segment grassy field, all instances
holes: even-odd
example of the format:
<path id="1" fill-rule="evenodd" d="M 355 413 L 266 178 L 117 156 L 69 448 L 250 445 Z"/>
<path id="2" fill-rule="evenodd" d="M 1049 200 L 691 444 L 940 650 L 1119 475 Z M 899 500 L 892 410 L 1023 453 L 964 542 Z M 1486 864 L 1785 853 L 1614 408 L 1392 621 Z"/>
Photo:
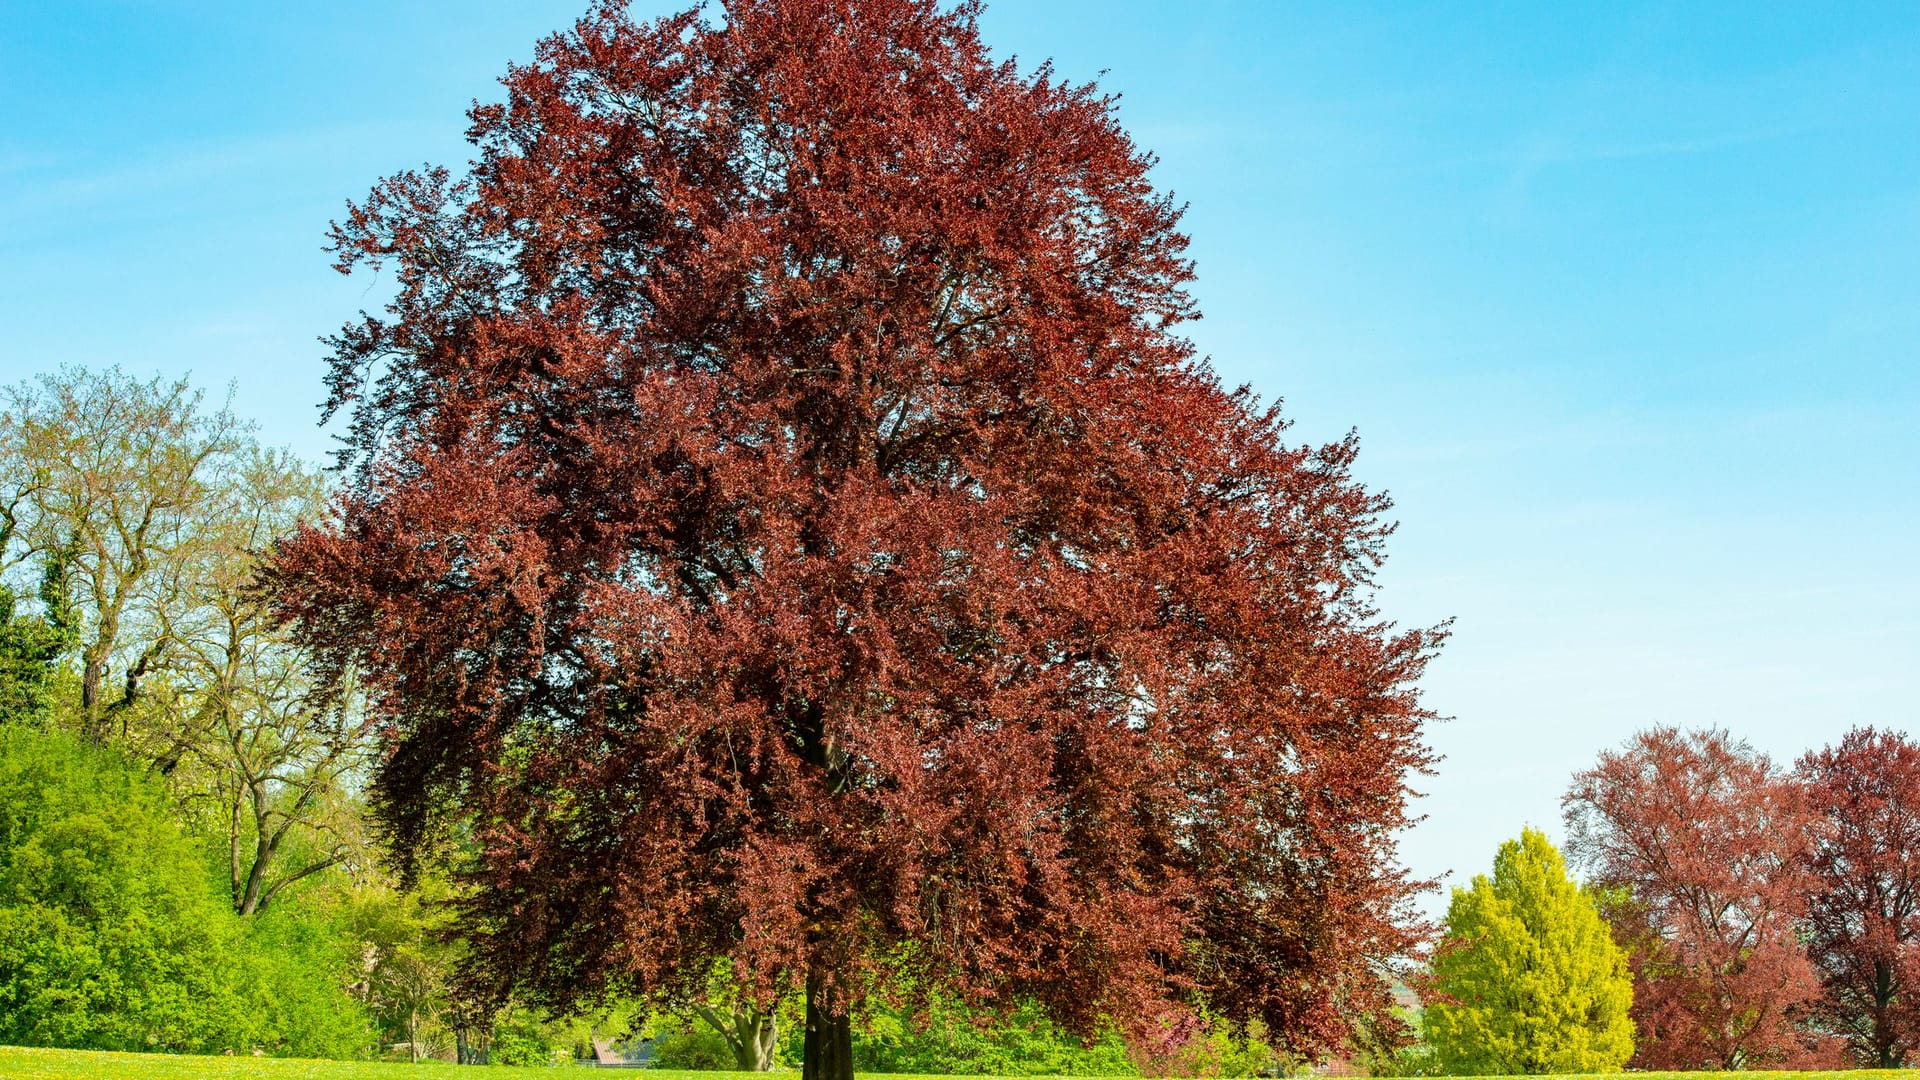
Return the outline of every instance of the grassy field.
<path id="1" fill-rule="evenodd" d="M 666 1070 L 595 1070 L 564 1068 L 465 1067 L 439 1062 L 421 1063 L 357 1062 L 227 1056 L 203 1056 L 117 1053 L 0 1047 L 0 1080 L 445 1080 L 502 1077 L 572 1076 L 643 1077 L 652 1080 L 767 1080 L 765 1074 L 707 1072 L 695 1073 Z"/>
<path id="2" fill-rule="evenodd" d="M 0 1047 L 0 1080 L 326 1080 L 448 1080 L 490 1076 L 593 1075 L 584 1069 L 500 1068 L 477 1069 L 435 1062 L 422 1064 L 134 1054 Z M 1817 1073 L 1752 1072 L 1739 1074 L 1740 1080 L 1920 1080 L 1920 1070 L 1862 1071 Z M 620 1070 L 602 1074 L 609 1076 L 643 1076 L 650 1080 L 766 1080 L 766 1074 L 653 1070 L 644 1071 Z M 1667 1073 L 1630 1074 L 1632 1080 L 1673 1080 L 1698 1074 Z M 899 1075 L 892 1080 L 917 1080 Z M 923 1080 L 958 1080 L 948 1077 Z"/>

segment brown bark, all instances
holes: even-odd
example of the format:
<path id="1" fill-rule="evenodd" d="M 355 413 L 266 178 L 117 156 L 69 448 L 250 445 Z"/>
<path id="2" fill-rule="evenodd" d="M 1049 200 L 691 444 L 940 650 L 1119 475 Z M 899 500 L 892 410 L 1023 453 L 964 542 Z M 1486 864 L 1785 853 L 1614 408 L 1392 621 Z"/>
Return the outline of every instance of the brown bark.
<path id="1" fill-rule="evenodd" d="M 806 1025 L 803 1051 L 802 1080 L 852 1080 L 851 1027 L 846 998 L 831 975 L 815 968 L 809 972 L 806 989 Z"/>

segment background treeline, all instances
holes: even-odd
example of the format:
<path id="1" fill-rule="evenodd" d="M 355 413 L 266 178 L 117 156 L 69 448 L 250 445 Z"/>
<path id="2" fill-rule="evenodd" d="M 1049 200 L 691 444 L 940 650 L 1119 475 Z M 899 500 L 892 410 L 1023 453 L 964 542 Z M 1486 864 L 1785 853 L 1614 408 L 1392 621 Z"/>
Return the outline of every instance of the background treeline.
<path id="1" fill-rule="evenodd" d="M 252 585 L 258 559 L 297 519 L 324 512 L 325 480 L 293 455 L 261 446 L 247 425 L 182 382 L 70 370 L 8 389 L 0 408 L 0 961 L 0 1042 L 108 1049 L 264 1052 L 321 1056 L 420 1055 L 492 1036 L 493 1017 L 465 1021 L 446 1004 L 456 948 L 439 934 L 432 882 L 411 894 L 397 891 L 372 854 L 358 791 L 374 743 L 360 723 L 352 686 L 316 686 Z"/>
<path id="2" fill-rule="evenodd" d="M 1724 730 L 1684 731 L 1668 727 L 1647 730 L 1576 776 L 1564 800 L 1570 854 L 1589 880 L 1576 888 L 1558 851 L 1532 829 L 1501 849 L 1492 874 L 1456 891 L 1425 983 L 1422 1043 L 1383 1065 L 1384 1071 L 1449 1075 L 1764 1068 L 1902 1067 L 1914 1061 L 1920 1041 L 1920 746 L 1901 733 L 1861 729 L 1783 769 Z"/>
<path id="3" fill-rule="evenodd" d="M 261 446 L 250 427 L 182 382 L 68 370 L 4 391 L 0 417 L 0 1043 L 91 1048 L 544 1063 L 650 1039 L 658 1064 L 692 1068 L 763 1068 L 796 1064 L 798 1017 L 741 1005 L 721 964 L 703 994 L 656 1013 L 615 1001 L 593 1016 L 561 1020 L 461 992 L 461 944 L 446 933 L 464 856 L 457 837 L 412 888 L 399 888 L 370 834 L 362 791 L 376 746 L 351 681 L 319 686 L 253 584 L 259 560 L 298 519 L 327 513 L 325 476 L 290 454 Z M 1862 729 L 1784 769 L 1724 731 L 1647 731 L 1575 777 L 1565 802 L 1572 873 L 1543 835 L 1530 831 L 1502 849 L 1492 874 L 1457 891 L 1422 991 L 1424 1042 L 1403 1054 L 1371 1059 L 1376 1072 L 1496 1073 L 1910 1064 L 1920 1030 L 1920 747 L 1901 734 Z M 1196 1031 L 1149 1061 L 1111 1034 L 1086 1046 L 1030 1008 L 990 1017 L 935 998 L 930 1009 L 876 1007 L 858 1028 L 854 1053 L 862 1070 L 994 1074 L 1252 1074 L 1286 1067 L 1256 1032 Z M 906 986 L 880 1000 L 926 1001 Z"/>
<path id="4" fill-rule="evenodd" d="M 260 561 L 297 520 L 327 513 L 327 476 L 287 452 L 261 446 L 251 426 L 182 381 L 70 369 L 0 391 L 0 1045 L 537 1063 L 590 1055 L 595 1041 L 626 1050 L 650 1040 L 657 1064 L 686 1068 L 764 1068 L 798 1064 L 798 1017 L 759 1014 L 734 1000 L 724 966 L 717 966 L 705 997 L 657 1013 L 612 1001 L 597 1015 L 562 1020 L 461 992 L 462 945 L 448 934 L 463 855 L 457 838 L 404 890 L 383 862 L 362 793 L 377 746 L 351 681 L 320 686 L 254 585 Z M 930 1011 L 877 1007 L 856 1033 L 857 1065 L 871 1071 L 1110 1075 L 1153 1073 L 1251 1075 L 1276 1063 L 1258 1033 L 1199 1032 L 1172 1055 L 1141 1060 L 1113 1033 L 1086 1046 L 1029 1009 L 991 1018 L 937 1000 Z"/>

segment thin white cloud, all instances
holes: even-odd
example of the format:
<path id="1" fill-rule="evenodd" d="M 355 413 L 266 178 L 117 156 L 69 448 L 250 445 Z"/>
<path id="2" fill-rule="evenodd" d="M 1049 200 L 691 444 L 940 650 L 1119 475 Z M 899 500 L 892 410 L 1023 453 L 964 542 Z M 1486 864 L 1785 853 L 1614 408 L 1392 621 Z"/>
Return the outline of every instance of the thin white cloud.
<path id="1" fill-rule="evenodd" d="M 182 144 L 133 162 L 98 169 L 75 164 L 62 169 L 61 162 L 29 152 L 0 153 L 0 213 L 0 223 L 43 221 L 92 207 L 150 200 L 158 193 L 240 181 L 258 182 L 263 175 L 285 170 L 307 170 L 343 145 L 386 139 L 395 129 L 389 123 L 332 126 L 305 131 Z M 27 179 L 13 174 L 30 171 L 40 174 Z"/>

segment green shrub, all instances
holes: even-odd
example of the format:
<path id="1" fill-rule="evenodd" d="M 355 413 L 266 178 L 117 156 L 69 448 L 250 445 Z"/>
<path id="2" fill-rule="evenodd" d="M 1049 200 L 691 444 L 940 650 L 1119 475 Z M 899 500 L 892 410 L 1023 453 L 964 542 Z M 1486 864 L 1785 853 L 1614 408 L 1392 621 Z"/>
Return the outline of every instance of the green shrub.
<path id="1" fill-rule="evenodd" d="M 489 1060 L 492 1064 L 510 1066 L 551 1066 L 557 1063 L 556 1045 L 553 1038 L 553 1026 L 525 1008 L 512 1007 L 502 1012 L 493 1023 Z"/>
<path id="2" fill-rule="evenodd" d="M 723 1037 L 709 1026 L 696 1018 L 673 1015 L 661 1015 L 653 1021 L 655 1064 L 658 1068 L 709 1071 L 730 1071 L 736 1068 L 735 1057 Z"/>
<path id="3" fill-rule="evenodd" d="M 28 723 L 0 726 L 0 1043 L 99 1049 L 197 1051 L 250 1048 L 260 1034 L 258 1011 L 241 991 L 251 975 L 238 921 L 209 886 L 202 855 L 178 828 L 163 790 L 119 755 Z"/>
<path id="4" fill-rule="evenodd" d="M 307 1057 L 353 1057 L 365 1054 L 371 1031 L 365 1011 L 345 990 L 348 940 L 319 913 L 288 905 L 243 921 L 232 912 L 224 887 L 210 875 L 204 849 L 181 831 L 173 804 L 156 779 L 114 751 L 95 747 L 72 735 L 20 722 L 0 726 L 0 1043 L 111 1050 L 213 1052 L 229 1050 Z"/>
<path id="5" fill-rule="evenodd" d="M 985 1019 L 937 999 L 926 1016 L 917 1020 L 906 1011 L 878 1008 L 854 1035 L 853 1056 L 857 1071 L 935 1074 L 1121 1076 L 1139 1075 L 1122 1040 L 1110 1031 L 1088 1045 L 1053 1024 L 1033 1004 L 1024 1005 L 1008 1017 Z"/>
<path id="6" fill-rule="evenodd" d="M 249 919 L 244 939 L 249 961 L 247 992 L 258 1005 L 256 1045 L 271 1054 L 300 1057 L 339 1058 L 364 1057 L 375 1040 L 374 1024 L 365 1007 L 345 990 L 346 976 L 358 962 L 356 943 L 344 927 L 317 907 L 286 905 L 267 909 Z"/>

